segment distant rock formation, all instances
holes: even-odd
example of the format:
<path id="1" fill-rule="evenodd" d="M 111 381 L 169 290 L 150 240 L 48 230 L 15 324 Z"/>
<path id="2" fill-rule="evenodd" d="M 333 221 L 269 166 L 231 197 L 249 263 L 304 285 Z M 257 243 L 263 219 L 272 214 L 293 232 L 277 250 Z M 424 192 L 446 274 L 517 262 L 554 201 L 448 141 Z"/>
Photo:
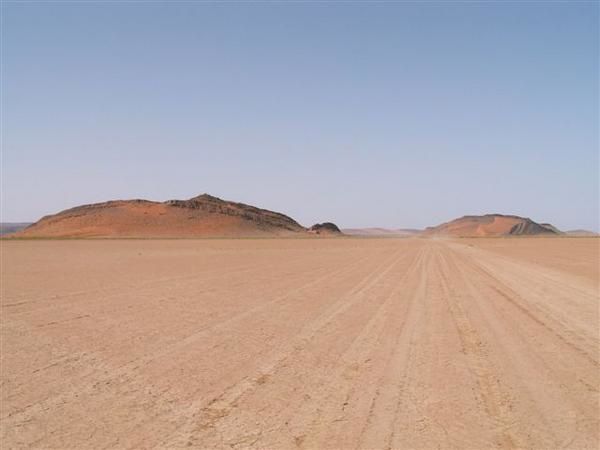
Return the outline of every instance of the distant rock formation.
<path id="1" fill-rule="evenodd" d="M 591 231 L 582 229 L 577 229 L 575 230 L 569 230 L 564 233 L 568 236 L 579 237 L 595 237 L 600 236 L 600 234 L 596 232 Z"/>
<path id="2" fill-rule="evenodd" d="M 80 206 L 63 211 L 57 214 L 44 217 L 39 221 L 12 235 L 16 237 L 226 237 L 287 236 L 308 231 L 293 219 L 283 214 L 240 203 L 226 201 L 207 194 L 203 194 L 188 200 L 172 200 L 164 202 L 156 202 L 145 200 L 120 200 Z"/>
<path id="3" fill-rule="evenodd" d="M 30 223 L 22 223 L 0 222 L 0 236 L 12 233 L 14 233 L 23 229 L 32 224 Z"/>
<path id="4" fill-rule="evenodd" d="M 415 236 L 422 232 L 422 230 L 405 228 L 400 228 L 392 229 L 376 227 L 371 227 L 367 228 L 355 228 L 341 229 L 344 234 L 355 236 L 374 237 L 406 237 Z"/>
<path id="5" fill-rule="evenodd" d="M 437 226 L 428 228 L 424 231 L 423 235 L 441 235 L 459 237 L 483 237 L 506 236 L 531 235 L 557 235 L 561 232 L 550 224 L 540 224 L 533 221 L 531 219 L 513 215 L 491 214 L 477 216 L 465 216 Z"/>
<path id="6" fill-rule="evenodd" d="M 326 234 L 341 235 L 342 233 L 338 226 L 333 223 L 329 222 L 323 222 L 325 223 L 316 224 L 310 227 L 308 231 L 315 234 Z"/>

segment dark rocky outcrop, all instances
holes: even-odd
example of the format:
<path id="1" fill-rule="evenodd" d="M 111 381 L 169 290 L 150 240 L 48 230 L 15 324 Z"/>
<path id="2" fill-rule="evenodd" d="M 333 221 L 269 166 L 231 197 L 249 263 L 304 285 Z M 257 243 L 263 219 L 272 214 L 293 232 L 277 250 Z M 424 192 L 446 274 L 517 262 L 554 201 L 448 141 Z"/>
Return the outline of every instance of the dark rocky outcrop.
<path id="1" fill-rule="evenodd" d="M 527 235 L 550 234 L 559 234 L 558 230 L 550 224 L 545 224 L 543 225 L 535 222 L 528 218 L 524 218 L 514 225 L 512 227 L 508 233 L 510 235 Z"/>
<path id="2" fill-rule="evenodd" d="M 258 224 L 279 227 L 287 230 L 296 232 L 306 230 L 302 226 L 290 217 L 280 213 L 264 209 L 241 203 L 226 201 L 208 194 L 203 194 L 188 200 L 168 200 L 165 204 L 176 207 L 202 211 L 213 214 L 221 214 L 231 216 L 238 216 L 244 219 Z"/>
<path id="3" fill-rule="evenodd" d="M 342 233 L 338 226 L 333 223 L 329 222 L 325 222 L 323 223 L 319 223 L 314 225 L 309 228 L 309 232 L 317 234 L 337 234 L 341 235 Z"/>
<path id="4" fill-rule="evenodd" d="M 553 225 L 549 223 L 541 223 L 540 225 L 545 228 L 557 234 L 566 234 Z"/>

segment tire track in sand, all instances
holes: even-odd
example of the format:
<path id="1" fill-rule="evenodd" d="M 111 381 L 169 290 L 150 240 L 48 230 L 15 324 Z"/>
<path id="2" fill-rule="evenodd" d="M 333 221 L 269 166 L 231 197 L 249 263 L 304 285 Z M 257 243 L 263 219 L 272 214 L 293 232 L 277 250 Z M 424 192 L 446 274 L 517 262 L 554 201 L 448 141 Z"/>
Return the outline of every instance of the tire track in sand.
<path id="1" fill-rule="evenodd" d="M 76 397 L 99 394 L 98 389 L 104 390 L 108 393 L 109 388 L 112 392 L 116 386 L 128 384 L 140 387 L 143 383 L 135 381 L 142 365 L 161 357 L 166 356 L 175 351 L 194 343 L 218 329 L 224 328 L 239 322 L 261 310 L 265 310 L 273 305 L 296 295 L 303 291 L 337 276 L 345 272 L 350 272 L 361 265 L 365 260 L 378 257 L 378 254 L 366 256 L 349 265 L 334 269 L 321 276 L 314 279 L 281 296 L 252 308 L 215 325 L 204 328 L 182 340 L 164 348 L 159 351 L 131 361 L 119 367 L 104 367 L 104 374 L 98 377 L 97 373 L 103 369 L 100 365 L 95 372 L 91 372 L 66 391 L 42 401 L 27 405 L 3 417 L 3 422 L 10 418 L 10 423 L 16 424 L 29 422 L 34 414 L 53 409 L 66 404 Z M 168 401 L 164 406 L 164 410 L 171 410 Z M 84 384 L 87 378 L 93 378 L 94 382 Z M 99 362 L 102 358 L 94 358 Z M 9 427 L 2 428 L 7 431 Z"/>
<path id="2" fill-rule="evenodd" d="M 396 431 L 396 425 L 400 411 L 405 402 L 407 375 L 410 367 L 414 362 L 414 350 L 415 346 L 414 335 L 422 314 L 421 304 L 427 293 L 427 268 L 432 257 L 431 247 L 425 243 L 407 281 L 409 286 L 407 290 L 406 312 L 401 323 L 395 333 L 393 352 L 387 360 L 382 375 L 378 378 L 377 388 L 371 400 L 365 420 L 357 440 L 359 448 L 381 448 L 388 449 L 392 447 Z"/>
<path id="3" fill-rule="evenodd" d="M 285 387 L 291 401 L 296 407 L 287 407 L 274 414 L 259 413 L 261 428 L 266 430 L 257 443 L 258 447 L 274 448 L 289 447 L 318 448 L 324 442 L 335 442 L 338 448 L 349 448 L 355 445 L 359 428 L 348 429 L 347 424 L 349 420 L 361 420 L 365 411 L 357 416 L 356 407 L 366 409 L 368 405 L 369 382 L 381 372 L 382 356 L 392 351 L 392 337 L 398 328 L 395 318 L 401 326 L 405 302 L 401 302 L 400 290 L 409 286 L 405 283 L 410 278 L 423 253 L 420 248 L 407 267 L 403 266 L 396 279 L 396 271 L 388 273 L 377 288 L 369 291 L 363 301 L 356 303 L 354 309 L 345 313 L 334 322 L 325 327 L 306 345 L 289 358 L 289 366 L 273 374 L 273 382 L 261 387 L 262 391 L 256 393 L 238 407 L 243 408 L 245 404 L 253 404 L 258 396 L 269 395 L 270 389 L 278 390 L 279 381 L 293 376 L 299 381 Z M 349 336 L 343 343 L 333 340 L 342 332 Z M 235 416 L 229 422 L 240 423 Z"/>
<path id="4" fill-rule="evenodd" d="M 557 361 L 557 356 L 562 355 L 573 363 L 575 358 L 582 357 L 573 348 L 568 346 L 551 331 L 531 319 L 531 315 L 524 313 L 503 295 L 498 295 L 498 289 L 503 287 L 503 282 L 491 276 L 487 271 L 483 271 L 471 257 L 456 250 L 450 255 L 473 299 L 481 298 L 471 307 L 479 312 L 480 322 L 494 343 L 499 366 L 506 383 L 521 394 L 512 411 L 519 417 L 518 432 L 528 440 L 530 446 L 534 446 L 533 442 L 548 448 L 566 448 L 574 445 L 576 449 L 594 447 L 595 443 L 585 438 L 600 431 L 600 413 L 597 370 L 595 365 L 585 364 L 585 359 L 577 362 L 578 371 Z M 521 426 L 527 416 L 527 429 Z M 578 384 L 581 388 L 575 389 Z"/>
<path id="5" fill-rule="evenodd" d="M 498 377 L 498 371 L 488 357 L 489 350 L 487 344 L 478 331 L 476 326 L 471 322 L 470 315 L 457 294 L 452 290 L 451 285 L 452 274 L 456 273 L 457 269 L 451 265 L 444 253 L 440 251 L 436 267 L 444 294 L 444 298 L 461 341 L 462 351 L 478 388 L 477 397 L 482 414 L 491 422 L 491 429 L 497 433 L 495 446 L 502 448 L 522 448 L 524 443 L 512 431 L 518 420 L 512 415 L 513 401 L 509 393 L 504 387 Z"/>
<path id="6" fill-rule="evenodd" d="M 207 402 L 204 399 L 191 406 L 185 416 L 189 417 L 188 422 L 166 441 L 158 446 L 168 446 L 193 445 L 195 443 L 206 442 L 206 435 L 203 441 L 196 435 L 210 433 L 218 429 L 221 421 L 225 419 L 238 408 L 238 404 L 244 396 L 248 395 L 274 377 L 276 372 L 287 365 L 288 360 L 293 364 L 297 359 L 297 355 L 321 330 L 354 305 L 364 300 L 367 292 L 374 287 L 401 261 L 408 258 L 399 251 L 395 251 L 390 259 L 376 267 L 363 278 L 348 292 L 340 297 L 323 311 L 314 321 L 304 326 L 300 333 L 291 340 L 278 352 L 270 356 L 261 366 L 258 372 L 251 377 L 246 377 L 229 387 L 220 395 Z M 245 443 L 245 439 L 235 438 L 235 442 L 241 444 Z M 197 422 L 195 416 L 200 416 Z"/>

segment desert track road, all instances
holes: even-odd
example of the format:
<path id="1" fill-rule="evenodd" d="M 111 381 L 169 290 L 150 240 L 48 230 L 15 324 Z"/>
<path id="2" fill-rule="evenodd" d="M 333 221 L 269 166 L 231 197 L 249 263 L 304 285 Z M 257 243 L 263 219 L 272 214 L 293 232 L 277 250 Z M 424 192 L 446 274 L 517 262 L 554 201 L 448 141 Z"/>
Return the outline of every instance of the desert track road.
<path id="1" fill-rule="evenodd" d="M 2 241 L 0 442 L 3 450 L 15 448 L 200 448 L 471 449 L 504 448 L 560 449 L 597 449 L 600 440 L 599 239 L 342 239 L 49 241 Z"/>

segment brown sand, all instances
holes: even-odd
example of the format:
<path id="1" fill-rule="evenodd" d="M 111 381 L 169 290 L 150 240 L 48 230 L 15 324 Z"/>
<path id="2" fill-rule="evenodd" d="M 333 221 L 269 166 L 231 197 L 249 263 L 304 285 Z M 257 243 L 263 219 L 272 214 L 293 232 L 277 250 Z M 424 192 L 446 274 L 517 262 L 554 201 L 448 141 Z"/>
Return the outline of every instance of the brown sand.
<path id="1" fill-rule="evenodd" d="M 31 241 L 3 241 L 0 440 L 3 448 L 177 448 L 189 446 L 209 448 L 554 448 L 596 449 L 599 443 L 599 239 L 460 239 L 456 240 L 418 239 Z"/>

